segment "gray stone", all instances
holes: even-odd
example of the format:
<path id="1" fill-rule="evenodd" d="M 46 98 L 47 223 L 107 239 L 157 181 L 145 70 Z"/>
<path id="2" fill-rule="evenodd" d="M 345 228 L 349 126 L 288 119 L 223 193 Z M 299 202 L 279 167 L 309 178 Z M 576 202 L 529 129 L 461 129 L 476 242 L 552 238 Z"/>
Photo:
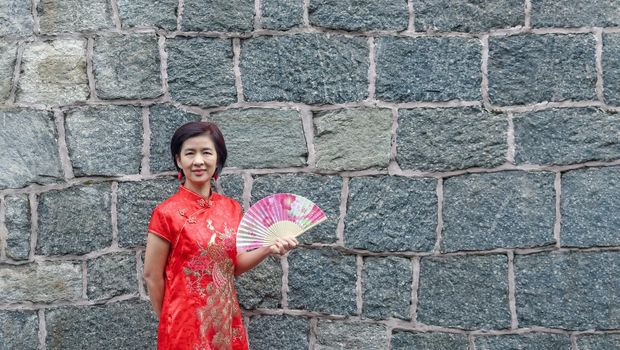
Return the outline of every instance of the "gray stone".
<path id="1" fill-rule="evenodd" d="M 506 132 L 508 128 L 508 122 L 505 114 L 492 114 L 477 108 L 442 108 L 438 109 L 423 109 L 399 110 L 397 141 L 397 159 L 401 169 L 407 169 L 427 171 L 444 171 L 480 167 L 491 168 L 505 163 L 508 146 L 506 139 Z"/>
<path id="2" fill-rule="evenodd" d="M 620 349 L 620 334 L 606 334 L 588 335 L 584 334 L 577 337 L 577 345 L 579 350 L 601 350 Z"/>
<path id="3" fill-rule="evenodd" d="M 316 167 L 333 171 L 350 170 L 359 170 L 369 168 L 387 168 L 390 159 L 391 145 L 391 132 L 392 118 L 390 109 L 382 109 L 360 108 L 329 111 L 320 113 L 314 116 L 314 141 L 316 152 Z"/>
<path id="4" fill-rule="evenodd" d="M 516 163 L 541 164 L 568 164 L 581 163 L 589 161 L 607 161 L 620 158 L 620 115 L 607 113 L 601 110 L 592 108 L 585 108 L 569 109 L 564 108 L 558 109 L 546 110 L 517 115 L 514 118 L 514 131 L 516 147 L 515 158 Z"/>
<path id="5" fill-rule="evenodd" d="M 468 329 L 498 329 L 510 327 L 511 323 L 508 295 L 508 270 L 507 257 L 503 255 L 477 256 L 423 257 L 421 261 L 418 297 L 417 320 L 423 324 L 450 327 L 456 327 Z"/>
<path id="6" fill-rule="evenodd" d="M 239 110 L 235 109 L 209 115 L 209 120 L 217 124 L 225 137 L 228 154 L 227 166 L 243 168 L 272 168 L 301 166 L 306 165 L 307 149 L 301 117 L 299 111 L 255 108 Z"/>
<path id="7" fill-rule="evenodd" d="M 525 19 L 524 3 L 519 0 L 504 0 L 482 1 L 458 0 L 413 0 L 413 6 L 415 13 L 415 26 L 417 31 L 463 32 L 483 32 L 493 29 L 512 27 L 524 25 Z"/>
<path id="8" fill-rule="evenodd" d="M 340 213 L 340 196 L 342 188 L 342 178 L 334 176 L 326 176 L 294 174 L 285 174 L 275 175 L 257 176 L 254 180 L 252 190 L 252 202 L 254 203 L 267 196 L 276 193 L 292 193 L 300 195 L 309 199 L 318 205 L 327 216 L 327 220 L 298 237 L 299 242 L 303 244 L 320 243 L 333 243 L 337 241 L 336 230 Z"/>
<path id="9" fill-rule="evenodd" d="M 408 320 L 410 319 L 411 290 L 412 280 L 412 265 L 409 259 L 398 257 L 364 257 L 362 285 L 363 295 L 363 316 L 375 319 L 386 319 L 392 317 Z"/>
<path id="10" fill-rule="evenodd" d="M 0 266 L 0 303 L 20 303 L 24 302 L 41 303 L 49 303 L 53 302 L 78 300 L 82 294 L 82 269 L 80 263 L 60 262 L 41 262 L 24 265 L 15 266 L 5 265 Z"/>
<path id="11" fill-rule="evenodd" d="M 566 35 L 550 34 L 540 35 L 526 34 L 504 37 L 491 37 L 489 41 L 489 58 L 488 62 L 489 94 L 492 103 L 500 105 L 516 105 L 548 101 L 552 102 L 570 100 L 589 100 L 595 98 L 596 73 L 595 64 L 595 43 L 594 36 L 590 34 L 570 34 Z"/>
<path id="12" fill-rule="evenodd" d="M 2 7 L 0 10 L 0 36 L 7 36 L 11 35 L 20 36 L 24 36 L 32 34 L 33 30 L 33 21 L 31 9 L 31 2 L 20 0 L 5 0 Z"/>
<path id="13" fill-rule="evenodd" d="M 261 26 L 266 29 L 279 30 L 286 30 L 303 24 L 303 2 L 295 0 L 263 0 L 261 3 Z"/>
<path id="14" fill-rule="evenodd" d="M 565 350 L 571 350 L 571 341 L 568 335 L 555 334 L 533 333 L 515 335 L 514 334 L 497 336 L 483 336 L 475 338 L 475 349 L 480 350 L 516 349 L 523 350 L 537 350 L 542 349 Z"/>
<path id="15" fill-rule="evenodd" d="M 14 43 L 0 43 L 0 102 L 4 102 L 9 98 L 12 87 L 13 82 L 13 78 L 16 60 L 17 50 L 17 45 Z"/>
<path id="16" fill-rule="evenodd" d="M 433 249 L 435 242 L 437 219 L 436 181 L 431 179 L 414 179 L 401 177 L 381 176 L 379 177 L 353 178 L 350 182 L 344 233 L 344 239 L 346 247 L 365 249 L 378 252 L 385 251 L 429 251 Z"/>
<path id="17" fill-rule="evenodd" d="M 556 252 L 515 256 L 514 265 L 516 284 L 516 310 L 520 327 L 530 327 L 534 326 L 569 329 L 616 329 L 620 327 L 620 280 L 617 275 L 620 268 L 620 252 Z"/>
<path id="18" fill-rule="evenodd" d="M 84 254 L 110 246 L 112 241 L 111 204 L 110 184 L 105 183 L 91 185 L 77 186 L 62 190 L 53 190 L 41 194 L 38 209 L 38 225 L 39 231 L 36 250 L 36 254 L 50 255 L 73 254 Z"/>
<path id="19" fill-rule="evenodd" d="M 20 188 L 32 183 L 46 184 L 62 178 L 63 174 L 58 153 L 57 134 L 52 117 L 52 113 L 47 111 L 24 109 L 0 110 L 0 118 L 2 122 L 2 128 L 0 128 L 0 169 L 0 188 Z"/>
<path id="20" fill-rule="evenodd" d="M 561 217 L 561 245 L 568 246 L 588 247 L 595 246 L 620 246 L 620 216 L 613 214 L 620 212 L 620 167 L 605 167 L 603 168 L 589 168 L 566 172 L 562 174 Z"/>
<path id="21" fill-rule="evenodd" d="M 392 333 L 391 348 L 393 350 L 408 350 L 412 349 L 435 350 L 444 350 L 448 349 L 453 350 L 468 350 L 468 339 L 466 335 L 462 334 L 440 333 L 429 333 L 402 331 L 396 331 Z"/>
<path id="22" fill-rule="evenodd" d="M 146 245 L 147 231 L 148 224 L 153 210 L 155 206 L 178 191 L 179 183 L 176 179 L 167 179 L 133 182 L 121 182 L 118 186 L 118 238 L 120 247 L 133 247 Z"/>
<path id="23" fill-rule="evenodd" d="M 304 350 L 308 349 L 309 322 L 306 318 L 296 317 L 285 315 L 262 315 L 250 317 L 248 330 L 248 338 L 251 348 L 257 350 L 262 349 L 266 350 L 271 349 Z"/>
<path id="24" fill-rule="evenodd" d="M 132 253 L 118 253 L 105 255 L 88 261 L 87 290 L 89 299 L 96 299 L 109 298 L 126 294 L 138 293 L 138 287 L 136 267 L 136 255 Z"/>
<path id="25" fill-rule="evenodd" d="M 335 321 L 319 320 L 316 332 L 316 350 L 331 350 L 354 349 L 363 350 L 386 349 L 388 345 L 388 339 L 385 325 L 376 324 L 348 323 Z"/>
<path id="26" fill-rule="evenodd" d="M 409 14 L 406 0 L 399 0 L 397 1 L 387 0 L 312 0 L 309 3 L 308 12 L 310 24 L 315 26 L 353 31 L 387 30 L 398 31 L 407 29 Z"/>
<path id="27" fill-rule="evenodd" d="M 54 309 L 46 312 L 47 335 L 46 342 L 48 349 L 107 349 L 111 350 L 124 349 L 156 349 L 157 341 L 157 320 L 152 311 L 150 303 L 143 301 L 124 301 L 104 305 L 67 307 Z"/>
<path id="28" fill-rule="evenodd" d="M 36 311 L 0 311 L 0 349 L 11 349 L 34 350 L 39 349 L 38 330 L 38 319 Z"/>
<path id="29" fill-rule="evenodd" d="M 7 231 L 6 244 L 6 256 L 14 260 L 27 259 L 30 251 L 31 221 L 30 205 L 27 195 L 19 195 L 17 196 L 10 196 L 5 198 L 6 211 L 5 218 L 5 223 Z"/>
<path id="30" fill-rule="evenodd" d="M 245 309 L 268 308 L 280 308 L 282 297 L 281 293 L 282 289 L 282 270 L 280 262 L 277 257 L 269 257 L 255 268 L 237 277 L 236 284 L 237 295 L 240 306 Z"/>
<path id="31" fill-rule="evenodd" d="M 254 18 L 254 0 L 185 0 L 183 15 L 181 26 L 183 31 L 208 31 L 231 32 L 247 32 L 253 30 Z"/>
<path id="32" fill-rule="evenodd" d="M 58 33 L 86 31 L 95 31 L 114 27 L 112 16 L 111 2 L 104 0 L 41 0 L 37 5 L 37 9 L 41 33 L 49 34 Z"/>
<path id="33" fill-rule="evenodd" d="M 602 69 L 603 70 L 604 98 L 606 102 L 617 106 L 620 105 L 620 33 L 604 33 L 603 36 Z"/>
<path id="34" fill-rule="evenodd" d="M 325 34 L 296 34 L 289 36 L 257 37 L 242 41 L 240 67 L 245 99 L 249 101 L 277 101 L 300 102 L 310 104 L 332 104 L 359 101 L 367 97 L 368 91 L 368 57 L 369 51 L 367 38 Z"/>
<path id="35" fill-rule="evenodd" d="M 465 175 L 446 179 L 444 183 L 443 238 L 441 245 L 441 252 L 465 250 L 483 250 L 499 248 L 522 248 L 549 245 L 555 243 L 553 232 L 555 216 L 555 203 L 554 174 L 549 172 L 530 172 L 505 171 L 494 173 Z"/>
<path id="36" fill-rule="evenodd" d="M 229 174 L 225 175 L 221 175 L 218 181 L 222 189 L 221 194 L 234 199 L 243 205 L 244 179 L 242 175 L 234 174 Z"/>
<path id="37" fill-rule="evenodd" d="M 16 96 L 17 102 L 32 103 L 42 103 L 52 105 L 61 105 L 84 101 L 88 98 L 89 94 L 88 80 L 86 70 L 86 40 L 60 39 L 53 41 L 38 41 L 26 44 L 21 61 L 21 73 Z"/>
<path id="38" fill-rule="evenodd" d="M 139 108 L 132 106 L 104 106 L 100 107 L 83 107 L 70 110 L 65 114 L 65 125 L 67 145 L 75 176 L 81 176 L 102 175 L 109 176 L 139 173 L 142 157 L 142 113 Z"/>
<path id="39" fill-rule="evenodd" d="M 585 0 L 531 0 L 531 23 L 534 28 L 547 27 L 607 27 L 620 26 L 620 9 L 616 0 L 598 0 L 594 2 Z"/>
<path id="40" fill-rule="evenodd" d="M 395 102 L 424 101 L 477 100 L 481 98 L 480 88 L 482 77 L 480 67 L 481 63 L 481 45 L 478 39 L 454 37 L 423 37 L 409 38 L 384 37 L 376 39 L 376 95 L 378 99 Z"/>
<path id="41" fill-rule="evenodd" d="M 356 256 L 346 255 L 330 248 L 321 249 L 297 249 L 290 252 L 288 257 L 289 269 L 288 282 L 289 280 L 288 306 L 292 309 L 301 309 L 331 314 L 346 315 L 352 315 L 357 313 L 355 287 L 356 289 Z"/>
<path id="42" fill-rule="evenodd" d="M 233 66 L 233 50 L 230 39 L 206 38 L 176 38 L 168 41 L 166 45 L 166 50 L 168 54 L 168 84 L 171 96 L 175 101 L 185 104 L 205 107 L 226 105 L 237 101 L 237 96 Z"/>
<path id="43" fill-rule="evenodd" d="M 157 36 L 150 34 L 144 35 L 97 37 L 94 44 L 93 70 L 95 78 L 95 84 L 98 97 L 104 99 L 133 99 L 154 98 L 163 94 L 160 72 L 160 59 Z"/>
<path id="44" fill-rule="evenodd" d="M 177 14 L 176 16 L 178 0 L 118 0 L 118 10 L 121 23 L 124 28 L 129 27 L 157 27 L 172 31 L 176 29 L 177 25 Z"/>

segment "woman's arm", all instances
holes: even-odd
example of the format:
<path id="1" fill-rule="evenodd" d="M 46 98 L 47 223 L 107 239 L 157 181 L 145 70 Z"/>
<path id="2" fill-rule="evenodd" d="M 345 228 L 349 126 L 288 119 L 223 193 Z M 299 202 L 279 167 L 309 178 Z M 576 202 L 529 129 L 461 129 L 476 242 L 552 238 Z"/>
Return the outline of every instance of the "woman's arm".
<path id="1" fill-rule="evenodd" d="M 148 233 L 144 266 L 144 278 L 146 282 L 149 295 L 154 311 L 158 318 L 160 317 L 164 293 L 164 270 L 170 247 L 169 242 L 152 233 Z"/>
<path id="2" fill-rule="evenodd" d="M 266 247 L 262 247 L 249 252 L 239 253 L 237 256 L 237 263 L 235 269 L 235 277 L 250 270 L 259 264 L 268 256 L 272 254 L 276 254 L 283 255 L 297 246 L 298 242 L 296 238 L 288 238 L 278 239 L 275 244 Z"/>

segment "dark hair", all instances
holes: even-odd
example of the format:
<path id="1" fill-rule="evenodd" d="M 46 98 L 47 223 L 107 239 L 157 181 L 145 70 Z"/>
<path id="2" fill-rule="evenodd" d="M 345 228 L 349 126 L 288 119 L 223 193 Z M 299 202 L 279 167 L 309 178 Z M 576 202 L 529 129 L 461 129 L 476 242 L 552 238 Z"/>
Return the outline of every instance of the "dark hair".
<path id="1" fill-rule="evenodd" d="M 202 135 L 206 135 L 210 137 L 214 144 L 217 155 L 217 165 L 215 175 L 219 176 L 225 164 L 227 157 L 227 151 L 223 135 L 215 123 L 207 122 L 190 122 L 183 125 L 177 129 L 171 139 L 170 148 L 173 162 L 177 171 L 181 171 L 177 164 L 176 156 L 180 156 L 182 146 L 185 141 L 190 138 Z"/>

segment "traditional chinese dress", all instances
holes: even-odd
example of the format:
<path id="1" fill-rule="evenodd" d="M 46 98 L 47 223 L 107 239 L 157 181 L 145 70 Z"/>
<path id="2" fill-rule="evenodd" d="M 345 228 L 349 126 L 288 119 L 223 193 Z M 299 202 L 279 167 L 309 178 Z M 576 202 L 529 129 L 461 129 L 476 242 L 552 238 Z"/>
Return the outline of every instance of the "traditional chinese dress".
<path id="1" fill-rule="evenodd" d="M 223 349 L 249 349 L 234 285 L 234 271 L 236 264 L 236 231 L 242 216 L 242 209 L 238 202 L 215 192 L 207 199 L 181 185 L 178 192 L 154 208 L 148 231 L 170 242 L 170 250 L 165 267 L 165 288 L 158 332 L 158 349 L 218 350 Z"/>

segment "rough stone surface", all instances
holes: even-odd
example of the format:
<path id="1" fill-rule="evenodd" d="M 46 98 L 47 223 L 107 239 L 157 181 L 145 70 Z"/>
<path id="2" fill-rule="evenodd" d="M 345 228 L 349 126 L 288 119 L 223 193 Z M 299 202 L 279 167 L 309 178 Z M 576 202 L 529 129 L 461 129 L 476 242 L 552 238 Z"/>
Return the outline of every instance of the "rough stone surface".
<path id="1" fill-rule="evenodd" d="M 167 179 L 163 179 L 135 182 L 121 182 L 118 186 L 118 202 L 117 206 L 118 214 L 118 238 L 120 247 L 133 247 L 146 245 L 147 231 L 148 224 L 153 210 L 155 206 L 175 193 L 178 189 L 179 183 L 176 179 Z"/>
<path id="2" fill-rule="evenodd" d="M 149 303 L 145 301 L 127 301 L 102 305 L 85 307 L 79 306 L 53 309 L 46 312 L 47 335 L 46 341 L 47 349 L 156 349 L 157 333 L 157 321 Z"/>
<path id="3" fill-rule="evenodd" d="M 22 36 L 32 34 L 33 30 L 33 21 L 31 9 L 31 3 L 20 0 L 5 0 L 2 7 L 0 10 L 0 36 L 9 36 L 7 35 Z"/>
<path id="4" fill-rule="evenodd" d="M 163 95 L 160 73 L 160 60 L 157 36 L 150 34 L 144 35 L 135 35 L 104 37 L 96 37 L 94 45 L 93 70 L 96 82 L 96 89 L 98 97 L 104 99 L 130 99 L 153 98 Z"/>
<path id="5" fill-rule="evenodd" d="M 303 24 L 303 2 L 299 1 L 283 0 L 263 0 L 261 3 L 261 26 L 266 29 L 279 30 L 286 30 Z"/>
<path id="6" fill-rule="evenodd" d="M 315 26 L 352 31 L 387 30 L 398 31 L 407 29 L 409 14 L 406 0 L 399 0 L 397 1 L 387 0 L 312 0 L 309 3 L 308 13 L 310 24 Z"/>
<path id="7" fill-rule="evenodd" d="M 37 10 L 41 32 L 46 34 L 57 33 L 85 31 L 94 31 L 104 29 L 113 28 L 111 1 L 101 0 L 41 0 L 37 6 Z"/>
<path id="8" fill-rule="evenodd" d="M 233 66 L 233 50 L 232 43 L 229 39 L 207 38 L 177 38 L 167 41 L 166 50 L 168 54 L 168 84 L 171 96 L 175 101 L 185 104 L 202 106 L 204 107 L 226 105 L 237 101 L 237 96 Z"/>
<path id="9" fill-rule="evenodd" d="M 514 265 L 516 284 L 516 304 L 519 326 L 524 327 L 539 326 L 544 327 L 570 329 L 616 329 L 620 327 L 620 281 L 617 274 L 620 269 L 620 252 L 555 252 L 515 256 Z"/>
<path id="10" fill-rule="evenodd" d="M 310 104 L 326 104 L 359 101 L 367 97 L 368 91 L 368 43 L 366 38 L 324 34 L 298 34 L 289 36 L 257 37 L 242 41 L 240 67 L 245 99 L 249 101 L 281 101 L 300 102 Z"/>
<path id="11" fill-rule="evenodd" d="M 208 31 L 231 32 L 245 32 L 253 30 L 254 18 L 254 0 L 186 0 L 184 6 L 183 19 L 181 25 L 183 31 Z"/>
<path id="12" fill-rule="evenodd" d="M 482 256 L 425 257 L 421 258 L 420 279 L 420 286 L 418 292 L 418 298 L 417 321 L 429 325 L 472 329 L 500 329 L 510 327 L 511 320 L 508 297 L 508 270 L 507 257 L 503 255 L 488 255 Z"/>
<path id="13" fill-rule="evenodd" d="M 415 13 L 415 28 L 419 31 L 464 32 L 482 32 L 493 29 L 523 26 L 525 21 L 525 14 L 523 2 L 519 0 L 504 0 L 482 1 L 456 0 L 413 0 L 413 6 Z"/>
<path id="14" fill-rule="evenodd" d="M 577 337 L 577 345 L 579 350 L 599 350 L 620 349 L 620 334 L 606 334 L 604 335 L 582 335 Z"/>
<path id="15" fill-rule="evenodd" d="M 299 249 L 294 250 L 288 255 L 289 271 L 288 278 L 289 282 L 288 305 L 290 309 L 301 309 L 331 314 L 346 315 L 352 315 L 356 313 L 356 257 L 349 255 L 344 255 L 330 248 L 313 250 Z"/>
<path id="16" fill-rule="evenodd" d="M 65 129 L 68 149 L 75 176 L 82 176 L 101 175 L 108 176 L 139 173 L 142 157 L 142 113 L 140 108 L 132 106 L 105 106 L 103 107 L 83 107 L 68 111 L 65 116 Z"/>
<path id="17" fill-rule="evenodd" d="M 364 260 L 362 281 L 363 299 L 363 316 L 375 319 L 386 319 L 392 317 L 408 320 L 410 319 L 411 290 L 412 280 L 412 265 L 409 259 L 398 257 L 366 257 Z"/>
<path id="18" fill-rule="evenodd" d="M 443 236 L 441 251 L 476 250 L 541 246 L 555 243 L 553 232 L 555 216 L 555 205 L 554 174 L 547 172 L 497 172 L 499 173 L 473 174 L 445 179 L 444 183 Z"/>
<path id="19" fill-rule="evenodd" d="M 19 195 L 17 196 L 10 196 L 5 198 L 6 213 L 5 216 L 5 223 L 7 231 L 6 244 L 6 256 L 15 260 L 20 260 L 27 259 L 30 251 L 31 222 L 30 205 L 27 195 Z"/>
<path id="20" fill-rule="evenodd" d="M 579 0 L 532 0 L 531 3 L 532 8 L 531 23 L 533 27 L 581 27 L 585 26 L 594 27 L 599 27 L 620 26 L 620 9 L 616 0 L 599 0 L 595 1 Z"/>
<path id="21" fill-rule="evenodd" d="M 38 337 L 38 319 L 36 311 L 0 311 L 0 349 L 11 349 L 34 350 L 38 349 L 39 342 Z"/>
<path id="22" fill-rule="evenodd" d="M 527 350 L 552 349 L 565 350 L 571 349 L 571 341 L 568 335 L 555 334 L 533 333 L 527 334 L 492 336 L 481 336 L 475 338 L 475 342 L 476 350 L 514 349 Z"/>
<path id="23" fill-rule="evenodd" d="M 603 71 L 604 97 L 606 102 L 617 106 L 620 105 L 620 33 L 603 33 L 602 69 Z"/>
<path id="24" fill-rule="evenodd" d="M 340 196 L 342 188 L 342 181 L 341 177 L 331 176 L 303 175 L 299 174 L 284 174 L 280 175 L 259 176 L 254 179 L 252 190 L 252 204 L 267 196 L 274 193 L 294 193 L 300 195 L 309 199 L 318 205 L 326 214 L 327 220 L 298 237 L 299 242 L 303 244 L 320 243 L 334 243 L 337 239 L 336 234 L 336 230 L 340 213 Z"/>
<path id="25" fill-rule="evenodd" d="M 46 262 L 42 263 L 34 263 L 26 265 L 14 266 L 4 265 L 0 266 L 0 303 L 20 303 L 24 302 L 41 303 L 48 303 L 62 301 L 70 301 L 80 299 L 82 292 L 82 271 L 80 263 L 58 262 Z"/>
<path id="26" fill-rule="evenodd" d="M 335 321 L 327 321 L 319 320 L 316 332 L 316 350 L 358 349 L 362 350 L 381 349 L 385 349 L 388 342 L 386 328 L 384 325 L 347 323 Z"/>
<path id="27" fill-rule="evenodd" d="M 506 133 L 508 122 L 505 114 L 492 114 L 477 108 L 444 108 L 439 109 L 423 109 L 399 110 L 397 138 L 397 161 L 402 169 L 407 169 L 427 171 L 442 171 L 481 167 L 491 168 L 505 163 L 507 150 Z"/>
<path id="28" fill-rule="evenodd" d="M 3 102 L 9 98 L 12 86 L 17 53 L 17 45 L 14 43 L 0 43 L 0 102 Z"/>
<path id="29" fill-rule="evenodd" d="M 222 189 L 220 193 L 228 197 L 232 198 L 236 200 L 243 205 L 244 179 L 242 175 L 234 174 L 229 174 L 225 175 L 221 175 L 218 181 Z"/>
<path id="30" fill-rule="evenodd" d="M 272 168 L 301 166 L 306 165 L 307 149 L 301 117 L 298 111 L 256 108 L 239 110 L 235 109 L 210 115 L 209 120 L 216 123 L 224 135 L 228 152 L 227 166 L 243 168 Z"/>
<path id="31" fill-rule="evenodd" d="M 41 194 L 38 207 L 38 226 L 39 230 L 36 250 L 37 254 L 51 255 L 74 254 L 83 254 L 110 246 L 112 241 L 111 206 L 110 183 L 102 183 L 93 185 L 77 186 L 62 190 L 54 190 Z"/>
<path id="32" fill-rule="evenodd" d="M 245 309 L 266 308 L 278 308 L 281 306 L 282 276 L 282 270 L 280 262 L 277 257 L 269 257 L 259 265 L 253 269 L 237 277 L 236 284 L 237 296 L 241 307 Z"/>
<path id="33" fill-rule="evenodd" d="M 468 339 L 466 335 L 462 334 L 438 333 L 429 333 L 402 331 L 396 331 L 392 333 L 391 348 L 393 350 L 408 350 L 413 349 L 436 350 L 444 350 L 448 349 L 453 350 L 468 350 Z"/>
<path id="34" fill-rule="evenodd" d="M 2 123 L 0 130 L 0 180 L 0 188 L 20 188 L 32 183 L 46 184 L 63 177 L 63 173 L 58 153 L 57 134 L 51 112 L 26 109 L 9 109 L 0 111 L 0 119 Z"/>
<path id="35" fill-rule="evenodd" d="M 390 109 L 383 109 L 359 108 L 323 112 L 314 116 L 314 143 L 316 151 L 316 167 L 333 171 L 350 170 L 357 170 L 369 168 L 387 168 L 390 159 L 391 143 L 391 132 L 392 118 Z"/>
<path id="36" fill-rule="evenodd" d="M 489 59 L 488 63 L 489 91 L 491 102 L 500 105 L 515 105 L 549 101 L 582 100 L 589 100 L 595 98 L 596 71 L 595 66 L 595 47 L 594 36 L 590 34 L 576 34 L 560 35 L 556 34 L 538 35 L 525 34 L 505 37 L 490 37 L 489 42 Z"/>
<path id="37" fill-rule="evenodd" d="M 42 103 L 52 105 L 63 105 L 86 100 L 89 95 L 88 80 L 86 70 L 86 40 L 60 39 L 53 41 L 39 41 L 26 44 L 21 61 L 21 72 L 16 96 L 17 102 L 34 103 Z"/>
<path id="38" fill-rule="evenodd" d="M 121 23 L 124 28 L 129 27 L 156 27 L 171 30 L 175 30 L 177 26 L 177 14 L 176 16 L 178 0 L 118 0 L 118 10 Z"/>
<path id="39" fill-rule="evenodd" d="M 345 221 L 344 241 L 347 247 L 365 249 L 372 251 L 428 251 L 433 249 L 435 242 L 435 233 L 437 222 L 437 210 L 436 181 L 431 179 L 414 179 L 401 177 L 381 176 L 379 177 L 353 178 L 349 185 L 349 196 Z"/>
<path id="40" fill-rule="evenodd" d="M 304 350 L 308 349 L 309 320 L 305 318 L 282 315 L 262 315 L 260 316 L 254 316 L 250 318 L 248 330 L 248 337 L 249 343 L 252 349 L 271 349 Z"/>
<path id="41" fill-rule="evenodd" d="M 480 41 L 476 39 L 453 37 L 427 37 L 407 38 L 383 37 L 376 39 L 376 95 L 378 99 L 394 102 L 425 101 L 476 100 L 481 99 L 480 88 L 482 76 L 480 69 L 481 55 Z"/>
<path id="42" fill-rule="evenodd" d="M 118 253 L 105 255 L 88 261 L 87 290 L 89 299 L 96 299 L 109 298 L 125 294 L 138 293 L 138 287 L 136 267 L 136 255 L 132 253 Z"/>

